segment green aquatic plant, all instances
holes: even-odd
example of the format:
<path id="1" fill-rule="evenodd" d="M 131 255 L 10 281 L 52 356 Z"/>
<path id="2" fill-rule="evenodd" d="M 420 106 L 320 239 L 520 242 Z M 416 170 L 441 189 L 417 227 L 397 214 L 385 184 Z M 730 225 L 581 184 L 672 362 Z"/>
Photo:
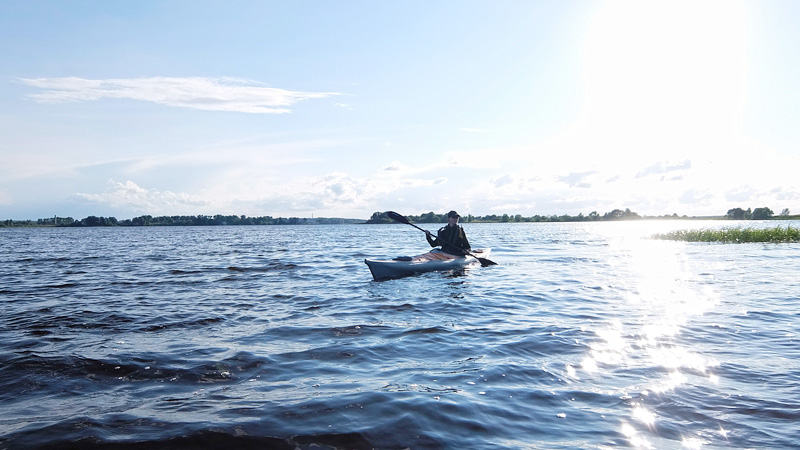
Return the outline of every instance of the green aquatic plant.
<path id="1" fill-rule="evenodd" d="M 764 242 L 777 243 L 800 242 L 800 228 L 786 227 L 765 228 L 767 229 L 749 228 L 734 228 L 712 229 L 682 230 L 678 230 L 666 233 L 660 233 L 652 236 L 653 239 L 686 241 L 687 242 L 713 242 L 736 243 L 755 243 Z"/>

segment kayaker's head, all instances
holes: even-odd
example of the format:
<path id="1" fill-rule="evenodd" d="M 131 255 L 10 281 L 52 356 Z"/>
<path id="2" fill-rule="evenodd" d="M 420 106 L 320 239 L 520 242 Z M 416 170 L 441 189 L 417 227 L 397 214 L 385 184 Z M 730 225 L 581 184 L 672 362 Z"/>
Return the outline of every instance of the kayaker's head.
<path id="1" fill-rule="evenodd" d="M 456 211 L 452 210 L 447 214 L 448 222 L 448 226 L 453 226 L 457 225 L 460 216 Z"/>

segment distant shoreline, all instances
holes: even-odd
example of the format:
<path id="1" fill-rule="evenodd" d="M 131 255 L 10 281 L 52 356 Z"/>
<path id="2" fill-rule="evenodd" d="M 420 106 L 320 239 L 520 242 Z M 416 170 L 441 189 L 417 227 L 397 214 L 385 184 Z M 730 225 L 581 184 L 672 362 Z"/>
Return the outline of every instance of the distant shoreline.
<path id="1" fill-rule="evenodd" d="M 0 228 L 95 227 L 156 227 L 193 226 L 269 226 L 292 225 L 393 224 L 398 223 L 385 216 L 385 213 L 374 213 L 371 219 L 323 218 L 302 218 L 292 217 L 288 218 L 267 216 L 255 217 L 228 215 L 204 216 L 140 216 L 132 219 L 118 220 L 112 217 L 89 216 L 83 219 L 77 220 L 70 217 L 57 217 L 33 220 L 18 220 L 8 219 L 0 222 Z M 461 223 L 546 223 L 643 221 L 662 220 L 724 220 L 734 222 L 747 222 L 753 220 L 800 220 L 800 215 L 789 215 L 773 216 L 766 219 L 741 219 L 724 216 L 680 216 L 676 214 L 660 216 L 641 216 L 629 211 L 614 210 L 601 216 L 595 213 L 585 216 L 581 213 L 577 216 L 561 215 L 523 217 L 519 215 L 466 216 L 461 218 Z M 420 216 L 408 216 L 410 222 L 437 224 L 446 222 L 442 217 L 431 212 Z"/>

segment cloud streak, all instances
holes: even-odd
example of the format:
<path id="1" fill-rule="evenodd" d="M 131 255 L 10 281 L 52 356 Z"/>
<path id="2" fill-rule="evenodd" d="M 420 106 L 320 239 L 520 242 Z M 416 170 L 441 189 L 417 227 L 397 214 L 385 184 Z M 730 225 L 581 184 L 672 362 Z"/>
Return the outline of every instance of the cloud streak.
<path id="1" fill-rule="evenodd" d="M 636 174 L 636 178 L 640 178 L 652 175 L 664 174 L 672 172 L 681 171 L 687 170 L 692 168 L 691 160 L 686 160 L 680 163 L 670 165 L 668 164 L 666 165 L 661 162 L 658 162 L 648 167 Z"/>
<path id="2" fill-rule="evenodd" d="M 342 94 L 329 92 L 303 92 L 267 87 L 253 81 L 236 78 L 188 77 L 160 77 L 96 80 L 73 77 L 64 78 L 21 78 L 20 82 L 45 91 L 28 96 L 38 103 L 61 103 L 81 101 L 94 101 L 104 99 L 126 99 L 150 102 L 170 106 L 212 111 L 240 112 L 254 114 L 282 114 L 291 112 L 290 106 L 305 100 L 319 99 Z"/>

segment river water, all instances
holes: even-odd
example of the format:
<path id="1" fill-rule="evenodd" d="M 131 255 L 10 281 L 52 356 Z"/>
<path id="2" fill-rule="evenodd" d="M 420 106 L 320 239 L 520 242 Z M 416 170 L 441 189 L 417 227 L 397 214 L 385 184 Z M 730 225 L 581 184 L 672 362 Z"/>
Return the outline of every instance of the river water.
<path id="1" fill-rule="evenodd" d="M 657 449 L 800 448 L 800 244 L 705 244 L 650 240 L 648 235 L 673 229 L 720 227 L 732 222 L 642 222 L 563 224 L 464 224 L 473 247 L 492 247 L 493 266 L 454 273 L 431 273 L 383 282 L 373 281 L 363 259 L 419 254 L 429 249 L 421 232 L 405 225 L 35 229 L 0 229 L 3 260 L 0 271 L 0 448 L 197 448 L 360 449 L 653 448 Z M 798 222 L 763 222 L 761 226 L 798 226 Z"/>

